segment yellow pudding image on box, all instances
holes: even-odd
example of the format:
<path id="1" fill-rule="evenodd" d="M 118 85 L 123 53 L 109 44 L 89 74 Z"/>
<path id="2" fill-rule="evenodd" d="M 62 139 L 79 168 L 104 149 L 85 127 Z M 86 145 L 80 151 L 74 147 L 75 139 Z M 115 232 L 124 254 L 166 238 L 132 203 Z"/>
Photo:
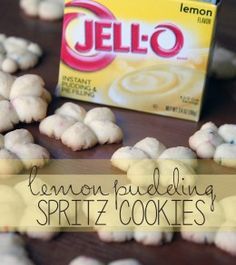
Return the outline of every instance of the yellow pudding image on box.
<path id="1" fill-rule="evenodd" d="M 187 0 L 148 0 L 144 1 L 138 0 L 99 0 L 95 1 L 89 0 L 66 0 L 63 28 L 60 69 L 58 87 L 60 97 L 65 97 L 157 114 L 184 119 L 197 121 L 200 115 L 212 45 L 214 38 L 215 25 L 218 5 L 206 2 Z"/>

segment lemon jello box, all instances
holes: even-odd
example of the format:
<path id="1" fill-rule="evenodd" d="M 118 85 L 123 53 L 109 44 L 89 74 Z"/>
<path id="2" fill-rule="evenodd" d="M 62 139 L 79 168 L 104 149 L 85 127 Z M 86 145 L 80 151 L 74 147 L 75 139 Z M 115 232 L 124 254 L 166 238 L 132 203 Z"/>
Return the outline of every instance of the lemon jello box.
<path id="1" fill-rule="evenodd" d="M 82 0 L 66 0 L 65 5 L 58 90 L 60 96 L 91 102 L 173 117 L 196 121 L 199 119 L 203 99 L 204 91 L 214 38 L 216 19 L 219 6 L 219 2 L 214 1 L 178 0 Z"/>

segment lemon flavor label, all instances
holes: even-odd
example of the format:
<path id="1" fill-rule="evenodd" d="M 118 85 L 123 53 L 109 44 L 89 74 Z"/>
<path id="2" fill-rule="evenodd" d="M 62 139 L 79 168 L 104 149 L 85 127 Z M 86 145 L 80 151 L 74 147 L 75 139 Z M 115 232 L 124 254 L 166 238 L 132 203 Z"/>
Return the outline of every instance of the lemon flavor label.
<path id="1" fill-rule="evenodd" d="M 110 105 L 147 112 L 191 120 L 198 120 L 199 118 L 210 55 L 218 6 L 211 3 L 187 0 L 182 1 L 176 0 L 148 0 L 144 1 L 138 0 L 99 0 L 95 1 L 89 0 L 66 0 L 63 28 L 60 70 L 58 87 L 60 96 L 86 101 Z"/>

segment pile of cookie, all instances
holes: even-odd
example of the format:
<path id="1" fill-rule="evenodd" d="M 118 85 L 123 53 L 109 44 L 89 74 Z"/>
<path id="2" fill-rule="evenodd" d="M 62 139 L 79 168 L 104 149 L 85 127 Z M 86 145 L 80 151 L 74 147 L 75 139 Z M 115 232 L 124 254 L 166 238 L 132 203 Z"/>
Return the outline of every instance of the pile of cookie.
<path id="1" fill-rule="evenodd" d="M 123 137 L 123 133 L 119 126 L 116 123 L 116 119 L 114 113 L 108 108 L 104 107 L 100 107 L 94 108 L 86 112 L 84 108 L 76 104 L 68 102 L 64 104 L 56 110 L 54 115 L 49 116 L 42 120 L 39 128 L 41 133 L 47 135 L 48 137 L 52 137 L 62 141 L 62 143 L 70 148 L 74 151 L 85 150 L 93 147 L 99 143 L 100 145 L 118 143 L 122 141 Z"/>
<path id="2" fill-rule="evenodd" d="M 21 9 L 25 12 L 25 14 L 31 17 L 37 17 L 43 20 L 53 21 L 62 19 L 64 12 L 64 0 L 20 0 L 20 5 Z"/>
<path id="3" fill-rule="evenodd" d="M 42 50 L 39 45 L 23 38 L 15 37 L 8 37 L 4 34 L 0 34 L 0 69 L 4 72 L 13 74 L 19 70 L 27 70 L 34 67 L 38 62 L 40 57 L 42 56 Z"/>

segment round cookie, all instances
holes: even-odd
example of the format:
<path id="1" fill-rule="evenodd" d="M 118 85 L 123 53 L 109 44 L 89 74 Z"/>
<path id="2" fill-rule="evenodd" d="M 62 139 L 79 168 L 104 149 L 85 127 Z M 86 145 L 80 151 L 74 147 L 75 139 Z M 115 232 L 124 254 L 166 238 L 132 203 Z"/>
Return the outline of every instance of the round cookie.
<path id="1" fill-rule="evenodd" d="M 98 142 L 97 138 L 93 131 L 87 126 L 81 122 L 77 122 L 72 126 L 67 129 L 63 134 L 61 138 L 63 144 L 67 146 L 73 150 L 74 151 L 88 149 L 96 145 Z"/>
<path id="2" fill-rule="evenodd" d="M 143 151 L 141 149 L 134 147 L 128 146 L 126 147 L 122 147 L 115 151 L 111 158 L 111 161 L 112 165 L 118 168 L 123 171 L 127 172 L 127 171 L 131 165 L 139 160 L 146 159 L 148 159 L 149 158 L 147 154 Z"/>
<path id="3" fill-rule="evenodd" d="M 224 139 L 225 142 L 232 144 L 236 144 L 236 125 L 234 124 L 227 124 L 223 125 L 219 127 L 219 131 L 218 131 L 220 136 Z"/>
<path id="4" fill-rule="evenodd" d="M 236 64 L 234 64 L 234 60 L 236 59 L 236 54 L 233 52 L 229 50 L 218 45 L 214 48 L 213 54 L 210 71 L 216 78 L 223 79 L 227 79 L 234 78 L 236 75 Z"/>
<path id="5" fill-rule="evenodd" d="M 100 230 L 96 233 L 98 233 L 98 236 L 101 241 L 109 243 L 112 242 L 120 243 L 129 241 L 133 239 L 133 232 L 131 231 L 113 231 L 115 232 L 109 231 L 104 231 Z"/>
<path id="6" fill-rule="evenodd" d="M 57 0 L 59 1 L 53 0 L 55 1 L 51 0 L 52 1 L 47 0 L 49 1 L 41 1 L 41 3 L 39 5 L 38 14 L 41 19 L 50 21 L 57 20 L 62 18 L 64 13 L 63 5 L 61 5 L 61 2 L 63 1 Z"/>
<path id="7" fill-rule="evenodd" d="M 145 152 L 149 157 L 153 159 L 157 159 L 164 151 L 166 148 L 161 142 L 154 138 L 148 137 L 147 137 L 142 140 L 138 142 L 133 146 L 137 148 L 138 148 Z"/>
<path id="8" fill-rule="evenodd" d="M 15 124 L 22 122 L 30 123 L 34 121 L 39 121 L 46 117 L 47 110 L 48 104 L 51 100 L 51 96 L 49 92 L 44 88 L 44 82 L 40 76 L 27 74 L 16 78 L 7 74 L 0 72 L 0 121 L 1 119 L 0 128 L 0 133 L 6 131 L 13 129 Z"/>
<path id="9" fill-rule="evenodd" d="M 86 115 L 86 110 L 82 107 L 76 104 L 69 102 L 68 102 L 64 104 L 59 108 L 55 111 L 55 114 L 58 114 L 62 116 L 71 118 L 75 120 L 76 121 L 80 121 L 81 123 L 84 119 Z"/>
<path id="10" fill-rule="evenodd" d="M 214 157 L 215 162 L 223 166 L 229 167 L 236 168 L 236 145 L 232 144 L 224 143 L 226 144 L 220 144 L 222 145 L 218 146 L 215 152 Z"/>
<path id="11" fill-rule="evenodd" d="M 205 124 L 204 124 L 199 131 L 195 132 L 195 134 L 190 137 L 189 140 L 189 144 L 191 148 L 195 151 L 200 158 L 213 158 L 217 147 L 223 143 L 223 141 L 222 137 L 218 134 L 218 130 L 214 123 L 209 122 Z"/>
<path id="12" fill-rule="evenodd" d="M 93 121 L 109 121 L 115 123 L 116 121 L 115 115 L 113 113 L 109 108 L 105 107 L 96 107 L 98 108 L 94 108 L 87 112 L 86 117 L 85 115 L 84 123 L 88 125 Z"/>
<path id="13" fill-rule="evenodd" d="M 185 164 L 191 167 L 196 168 L 197 166 L 197 157 L 195 153 L 190 149 L 186 147 L 181 146 L 175 147 L 174 147 L 166 149 L 159 157 L 159 159 L 160 159 L 178 160 Z"/>
<path id="14" fill-rule="evenodd" d="M 167 231 L 159 232 L 147 232 L 135 231 L 134 233 L 134 237 L 135 241 L 140 243 L 146 246 L 155 246 L 162 245 L 166 243 L 170 243 L 172 241 L 173 237 L 173 232 L 165 232 Z"/>
<path id="15" fill-rule="evenodd" d="M 44 89 L 45 84 L 43 80 L 40 76 L 31 74 L 26 74 L 15 79 L 15 80 L 12 84 L 10 92 L 10 97 L 9 95 L 10 100 L 11 100 L 20 96 L 29 96 L 40 97 L 43 95 Z"/>
<path id="16" fill-rule="evenodd" d="M 191 186 L 195 184 L 196 180 L 195 172 L 192 167 L 189 166 L 180 161 L 176 160 L 172 160 L 164 159 L 163 160 L 159 159 L 157 165 L 158 170 L 159 168 L 159 173 L 160 177 L 159 179 L 161 186 L 166 187 L 167 187 L 172 184 L 173 184 L 173 178 L 174 174 L 177 176 L 181 176 L 179 183 L 180 187 L 182 184 L 185 187 Z"/>
<path id="17" fill-rule="evenodd" d="M 127 174 L 128 179 L 130 180 L 132 184 L 134 184 L 138 186 L 148 186 L 154 183 L 153 178 L 156 167 L 157 169 L 157 165 L 153 160 L 147 159 L 143 159 L 139 161 L 138 161 L 130 166 L 128 169 Z"/>
<path id="18" fill-rule="evenodd" d="M 15 100 L 12 100 L 12 104 L 15 109 L 20 121 L 22 122 L 29 123 L 36 121 L 40 121 L 45 117 L 47 113 L 47 109 L 48 105 L 43 99 L 39 97 L 29 96 L 22 96 L 18 97 L 13 99 Z"/>
<path id="19" fill-rule="evenodd" d="M 10 177 L 10 175 L 12 175 L 20 173 L 23 169 L 23 165 L 22 163 L 16 155 L 5 149 L 0 149 L 0 179 L 2 179 Z"/>
<path id="20" fill-rule="evenodd" d="M 30 169 L 34 166 L 36 166 L 40 168 L 44 166 L 48 161 L 50 157 L 49 153 L 48 152 L 44 147 L 31 143 L 27 144 L 19 144 L 15 146 L 14 147 L 14 151 L 16 155 L 20 158 L 26 169 Z"/>
<path id="21" fill-rule="evenodd" d="M 19 118 L 16 112 L 14 107 L 9 101 L 5 100 L 1 100 L 0 103 L 0 121 L 1 119 L 0 126 L 0 132 L 2 132 L 10 130 L 14 128 L 15 124 L 19 123 Z"/>
<path id="22" fill-rule="evenodd" d="M 27 15 L 31 17 L 38 17 L 43 20 L 54 21 L 54 20 L 58 20 L 62 18 L 64 13 L 64 0 L 20 0 L 20 6 L 26 14 Z"/>
<path id="23" fill-rule="evenodd" d="M 50 116 L 49 116 L 42 120 L 40 124 L 39 129 L 41 133 L 47 135 L 47 136 L 52 138 L 53 137 L 60 140 L 64 132 L 74 124 L 75 124 L 75 120 L 69 117 L 58 115 L 60 114 L 55 114 Z"/>
<path id="24" fill-rule="evenodd" d="M 5 148 L 9 150 L 14 153 L 15 151 L 14 147 L 18 145 L 19 144 L 26 144 L 33 143 L 34 141 L 32 134 L 27 130 L 25 129 L 19 129 L 15 130 L 6 134 L 4 138 L 5 142 Z"/>
<path id="25" fill-rule="evenodd" d="M 103 145 L 104 144 L 110 144 L 117 143 L 121 142 L 123 138 L 123 134 L 121 129 L 115 124 L 112 122 L 105 120 L 106 121 L 98 120 L 94 120 L 89 123 L 89 126 L 93 131 L 97 137 L 99 144 Z"/>

